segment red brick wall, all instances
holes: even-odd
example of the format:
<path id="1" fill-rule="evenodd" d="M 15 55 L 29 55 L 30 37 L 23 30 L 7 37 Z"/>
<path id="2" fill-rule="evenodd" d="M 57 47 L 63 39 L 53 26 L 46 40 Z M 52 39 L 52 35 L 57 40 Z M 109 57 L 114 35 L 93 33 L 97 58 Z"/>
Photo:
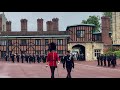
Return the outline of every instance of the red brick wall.
<path id="1" fill-rule="evenodd" d="M 103 16 L 102 18 L 101 16 L 102 22 L 102 41 L 104 44 L 105 45 L 111 45 L 112 43 L 112 41 L 110 37 L 109 38 L 110 25 L 110 18 L 108 17 Z"/>

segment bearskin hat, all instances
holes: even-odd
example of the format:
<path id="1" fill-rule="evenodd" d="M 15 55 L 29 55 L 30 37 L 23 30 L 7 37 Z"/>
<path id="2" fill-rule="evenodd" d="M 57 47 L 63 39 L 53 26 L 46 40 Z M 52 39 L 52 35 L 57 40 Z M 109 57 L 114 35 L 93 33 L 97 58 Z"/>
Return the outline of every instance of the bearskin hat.
<path id="1" fill-rule="evenodd" d="M 49 49 L 48 47 L 49 51 L 56 50 L 56 44 L 53 42 L 49 44 Z"/>

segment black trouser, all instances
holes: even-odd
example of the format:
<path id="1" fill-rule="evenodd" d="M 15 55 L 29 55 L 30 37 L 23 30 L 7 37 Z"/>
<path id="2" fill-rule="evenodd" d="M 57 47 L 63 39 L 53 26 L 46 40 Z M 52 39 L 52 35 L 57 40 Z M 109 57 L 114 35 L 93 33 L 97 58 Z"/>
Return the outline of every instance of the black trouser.
<path id="1" fill-rule="evenodd" d="M 111 63 L 110 59 L 109 61 L 108 59 L 108 67 L 110 67 Z"/>
<path id="2" fill-rule="evenodd" d="M 100 65 L 100 61 L 101 60 L 97 59 L 98 65 Z"/>
<path id="3" fill-rule="evenodd" d="M 14 63 L 14 59 L 12 59 L 13 64 Z"/>
<path id="4" fill-rule="evenodd" d="M 103 65 L 103 60 L 100 60 L 101 64 L 102 67 Z"/>
<path id="5" fill-rule="evenodd" d="M 104 66 L 106 66 L 106 60 L 104 60 Z"/>
<path id="6" fill-rule="evenodd" d="M 7 57 L 6 60 L 7 61 L 8 61 Z"/>
<path id="7" fill-rule="evenodd" d="M 39 58 L 37 61 L 39 64 L 41 62 Z"/>
<path id="8" fill-rule="evenodd" d="M 35 59 L 33 59 L 34 64 L 35 63 Z"/>
<path id="9" fill-rule="evenodd" d="M 17 62 L 19 62 L 19 59 L 17 57 Z"/>
<path id="10" fill-rule="evenodd" d="M 54 74 L 55 70 L 56 67 L 54 66 L 50 66 L 51 72 L 51 78 L 54 78 Z"/>
<path id="11" fill-rule="evenodd" d="M 115 60 L 112 60 L 111 63 L 113 66 L 114 68 L 116 64 Z"/>
<path id="12" fill-rule="evenodd" d="M 22 64 L 23 62 L 23 57 L 22 59 Z"/>
<path id="13" fill-rule="evenodd" d="M 67 71 L 67 77 L 65 78 L 71 78 L 71 72 L 72 68 L 70 67 L 66 67 Z"/>
<path id="14" fill-rule="evenodd" d="M 26 60 L 28 64 L 28 59 L 26 59 Z"/>

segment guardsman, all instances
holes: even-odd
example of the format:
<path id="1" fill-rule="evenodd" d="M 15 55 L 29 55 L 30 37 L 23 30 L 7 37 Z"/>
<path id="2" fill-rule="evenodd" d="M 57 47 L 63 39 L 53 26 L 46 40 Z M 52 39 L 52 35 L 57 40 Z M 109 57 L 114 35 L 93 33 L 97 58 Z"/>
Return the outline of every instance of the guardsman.
<path id="1" fill-rule="evenodd" d="M 5 59 L 7 62 L 9 57 L 7 53 L 6 52 Z"/>
<path id="2" fill-rule="evenodd" d="M 110 67 L 111 63 L 111 55 L 109 53 L 107 56 L 108 67 Z"/>
<path id="3" fill-rule="evenodd" d="M 58 55 L 56 51 L 55 52 L 56 48 L 56 44 L 52 42 L 52 43 L 49 44 L 49 51 L 50 51 L 47 56 L 47 64 L 46 62 L 47 66 L 49 64 L 51 72 L 51 78 L 55 78 L 54 77 L 55 68 L 57 68 L 57 60 L 59 64 L 60 62 L 60 60 Z"/>
<path id="4" fill-rule="evenodd" d="M 71 78 L 71 71 L 73 67 L 74 69 L 74 60 L 73 56 L 70 55 L 70 51 L 67 51 L 67 56 L 65 56 L 63 64 L 63 66 L 64 70 L 66 65 L 67 75 L 66 79 L 67 78 Z"/>
<path id="5" fill-rule="evenodd" d="M 35 64 L 36 59 L 35 54 L 33 54 L 33 61 Z"/>
<path id="6" fill-rule="evenodd" d="M 30 54 L 29 59 L 29 63 L 31 63 L 33 59 L 32 54 Z"/>
<path id="7" fill-rule="evenodd" d="M 103 54 L 101 54 L 100 57 L 100 65 L 103 66 Z"/>
<path id="8" fill-rule="evenodd" d="M 13 64 L 14 62 L 14 58 L 15 60 L 14 56 L 16 55 L 12 54 L 11 57 Z"/>
<path id="9" fill-rule="evenodd" d="M 25 57 L 23 53 L 21 56 L 22 63 L 24 63 L 24 57 Z"/>
<path id="10" fill-rule="evenodd" d="M 25 59 L 28 64 L 29 59 L 29 55 L 27 54 L 26 53 L 25 58 Z"/>
<path id="11" fill-rule="evenodd" d="M 111 63 L 113 67 L 113 69 L 116 65 L 116 55 L 114 54 L 112 54 L 111 59 Z"/>
<path id="12" fill-rule="evenodd" d="M 97 63 L 98 67 L 100 64 L 100 55 L 98 55 L 97 57 L 97 61 L 98 65 Z"/>
<path id="13" fill-rule="evenodd" d="M 19 58 L 20 56 L 21 55 L 17 54 L 16 55 L 17 62 L 19 62 Z"/>
<path id="14" fill-rule="evenodd" d="M 41 58 L 39 54 L 37 56 L 36 54 L 37 60 L 37 62 L 40 63 L 41 62 Z"/>
<path id="15" fill-rule="evenodd" d="M 103 56 L 104 66 L 106 66 L 106 62 L 107 58 L 106 59 L 106 54 Z"/>

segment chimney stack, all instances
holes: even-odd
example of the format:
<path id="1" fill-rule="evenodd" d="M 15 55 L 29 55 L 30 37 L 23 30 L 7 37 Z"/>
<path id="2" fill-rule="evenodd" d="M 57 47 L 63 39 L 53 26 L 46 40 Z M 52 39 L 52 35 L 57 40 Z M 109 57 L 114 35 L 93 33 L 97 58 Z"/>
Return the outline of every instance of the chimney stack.
<path id="1" fill-rule="evenodd" d="M 53 25 L 53 31 L 59 31 L 58 27 L 59 29 L 58 24 L 59 19 L 58 18 L 54 18 L 52 19 Z"/>
<path id="2" fill-rule="evenodd" d="M 7 32 L 11 32 L 11 21 L 7 21 L 6 24 L 6 30 Z"/>
<path id="3" fill-rule="evenodd" d="M 43 19 L 41 18 L 42 19 L 37 19 L 37 31 L 41 32 L 42 30 L 43 32 Z"/>
<path id="4" fill-rule="evenodd" d="M 21 31 L 23 32 L 27 32 L 27 19 L 21 19 Z"/>
<path id="5" fill-rule="evenodd" d="M 46 22 L 47 26 L 47 31 L 53 31 L 53 22 L 52 21 L 48 21 Z"/>
<path id="6" fill-rule="evenodd" d="M 101 17 L 102 21 L 102 41 L 104 44 L 105 45 L 111 45 L 112 43 L 111 37 L 109 36 L 110 28 L 110 24 L 111 26 L 110 22 L 110 18 L 106 16 L 102 16 L 104 17 Z"/>

